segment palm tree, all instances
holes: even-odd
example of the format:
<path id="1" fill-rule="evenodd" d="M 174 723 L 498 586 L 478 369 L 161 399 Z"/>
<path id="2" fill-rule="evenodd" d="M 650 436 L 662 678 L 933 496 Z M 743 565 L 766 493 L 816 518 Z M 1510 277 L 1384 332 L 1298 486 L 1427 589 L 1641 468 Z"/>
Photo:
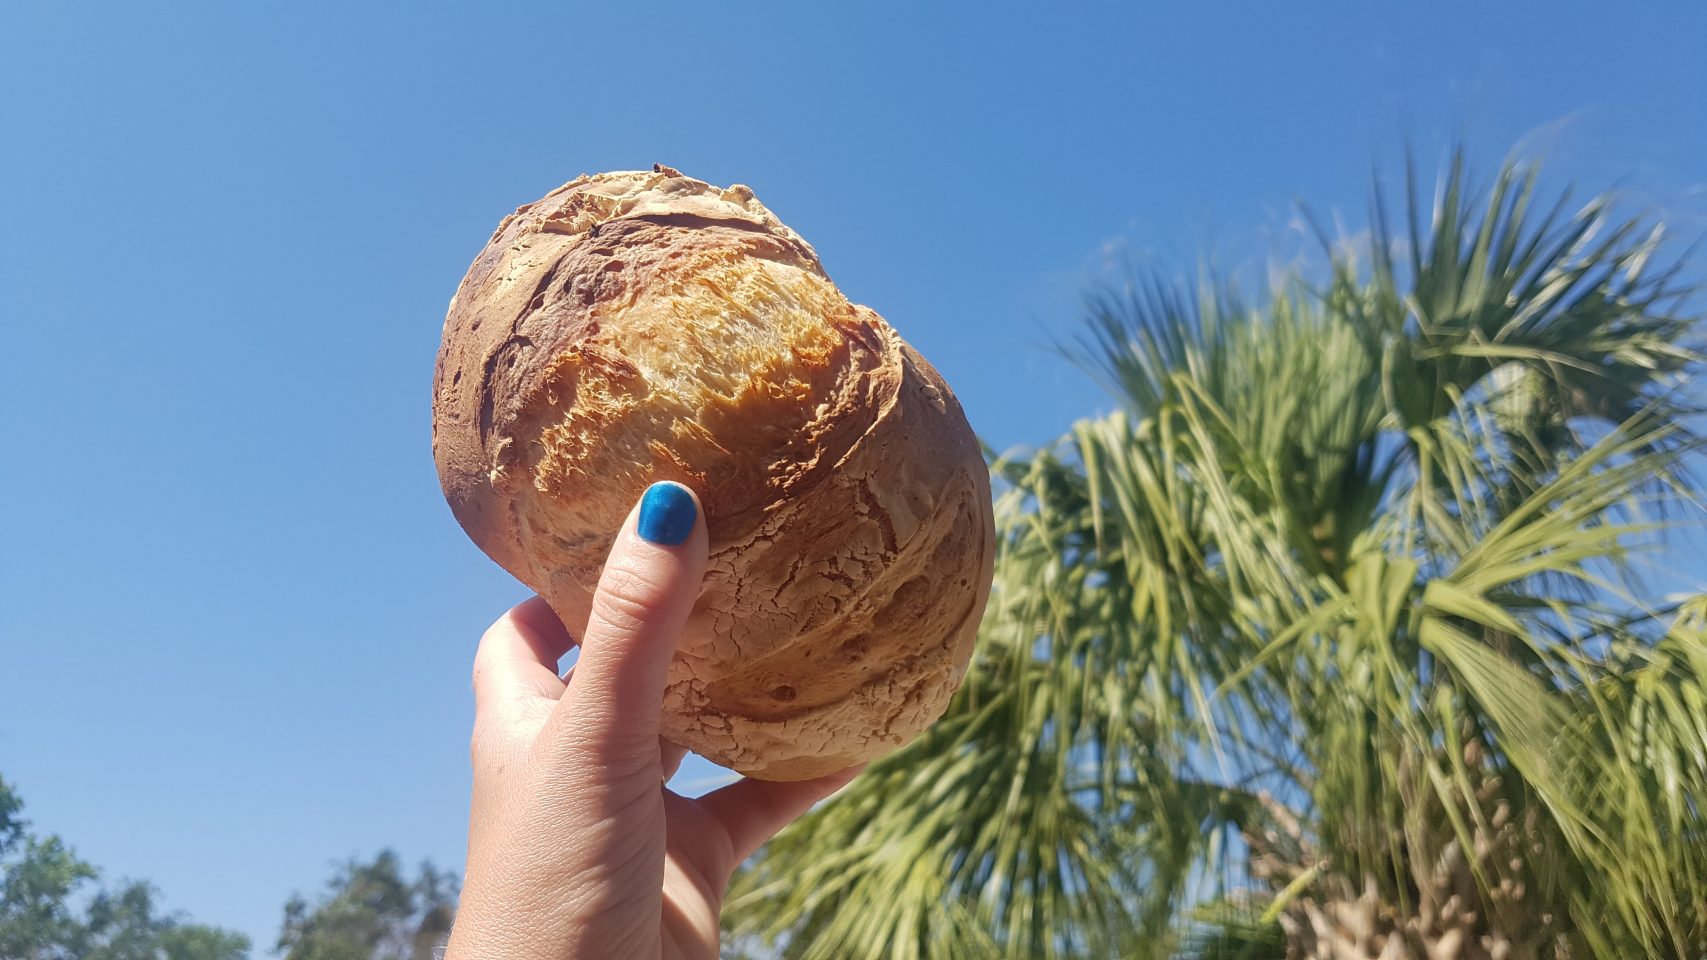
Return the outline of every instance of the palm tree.
<path id="1" fill-rule="evenodd" d="M 1181 288 L 1157 280 L 1097 294 L 1076 356 L 1111 388 L 1120 410 L 1079 424 L 1050 449 L 994 460 L 1000 552 L 992 600 L 972 670 L 944 720 L 778 838 L 741 874 L 725 915 L 736 937 L 767 955 L 830 960 L 1126 957 L 1465 958 L 1707 957 L 1707 600 L 1655 597 L 1641 560 L 1696 510 L 1690 380 L 1701 358 L 1679 261 L 1660 268 L 1661 231 L 1612 216 L 1606 203 L 1540 208 L 1534 172 L 1510 163 L 1477 195 L 1457 155 L 1428 205 L 1411 174 L 1398 231 L 1377 188 L 1368 250 L 1333 248 L 1318 283 L 1298 276 L 1249 306 L 1226 281 Z"/>

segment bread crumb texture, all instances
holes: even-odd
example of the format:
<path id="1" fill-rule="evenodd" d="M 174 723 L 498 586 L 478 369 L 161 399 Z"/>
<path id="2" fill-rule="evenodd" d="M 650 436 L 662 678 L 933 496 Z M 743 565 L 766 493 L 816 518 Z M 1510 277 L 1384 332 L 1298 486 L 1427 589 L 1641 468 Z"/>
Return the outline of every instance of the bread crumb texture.
<path id="1" fill-rule="evenodd" d="M 739 185 L 723 189 L 660 168 L 580 177 L 505 218 L 462 282 L 449 308 L 435 374 L 433 444 L 442 484 L 457 519 L 484 552 L 547 599 L 568 625 L 584 625 L 600 568 L 627 513 L 649 483 L 673 479 L 694 488 L 705 508 L 712 554 L 706 582 L 672 666 L 663 719 L 665 736 L 727 767 L 765 779 L 806 779 L 874 758 L 907 742 L 941 714 L 964 672 L 989 590 L 994 542 L 987 471 L 961 408 L 940 376 L 872 310 L 849 302 L 825 274 L 813 249 Z"/>

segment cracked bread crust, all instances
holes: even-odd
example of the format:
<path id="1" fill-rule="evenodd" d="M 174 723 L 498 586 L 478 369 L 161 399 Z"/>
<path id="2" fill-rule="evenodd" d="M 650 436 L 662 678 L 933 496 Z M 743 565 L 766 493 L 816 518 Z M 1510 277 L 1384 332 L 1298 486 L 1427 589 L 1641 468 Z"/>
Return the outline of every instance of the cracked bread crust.
<path id="1" fill-rule="evenodd" d="M 903 744 L 940 716 L 966 668 L 989 588 L 995 546 L 987 470 L 960 406 L 939 375 L 872 310 L 848 302 L 825 274 L 813 249 L 738 185 L 723 190 L 662 168 L 580 177 L 504 219 L 451 300 L 435 375 L 433 445 L 444 492 L 460 524 L 489 556 L 547 599 L 567 624 L 582 625 L 614 533 L 647 484 L 672 479 L 692 487 L 704 505 L 712 554 L 705 584 L 672 663 L 663 717 L 664 736 L 726 766 L 765 779 L 807 779 L 874 758 Z"/>

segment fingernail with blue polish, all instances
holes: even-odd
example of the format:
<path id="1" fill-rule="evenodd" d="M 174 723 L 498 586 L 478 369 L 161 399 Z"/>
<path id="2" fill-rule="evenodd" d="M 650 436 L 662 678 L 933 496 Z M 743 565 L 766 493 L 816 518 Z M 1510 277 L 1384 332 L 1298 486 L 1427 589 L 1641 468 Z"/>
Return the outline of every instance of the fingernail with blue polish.
<path id="1" fill-rule="evenodd" d="M 649 487 L 642 498 L 636 529 L 640 537 L 652 543 L 664 546 L 676 546 L 684 543 L 693 530 L 697 509 L 692 495 L 681 485 L 669 482 L 658 482 Z"/>

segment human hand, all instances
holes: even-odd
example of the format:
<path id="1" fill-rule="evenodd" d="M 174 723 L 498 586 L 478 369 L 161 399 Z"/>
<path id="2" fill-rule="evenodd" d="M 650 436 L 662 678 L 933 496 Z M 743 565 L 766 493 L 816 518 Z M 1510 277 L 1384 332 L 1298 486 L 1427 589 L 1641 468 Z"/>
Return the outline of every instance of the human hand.
<path id="1" fill-rule="evenodd" d="M 782 783 L 742 780 L 693 800 L 663 786 L 682 759 L 683 749 L 660 739 L 660 714 L 669 663 L 706 569 L 707 535 L 697 501 L 685 487 L 665 483 L 650 487 L 615 540 L 592 603 L 577 662 L 566 681 L 557 675 L 557 663 L 575 642 L 542 599 L 535 598 L 512 609 L 485 633 L 474 661 L 476 716 L 472 740 L 473 786 L 466 874 L 460 907 L 446 954 L 447 960 L 616 960 L 666 958 L 712 960 L 718 956 L 719 911 L 732 870 L 778 830 L 850 780 L 857 769 L 810 781 Z"/>

